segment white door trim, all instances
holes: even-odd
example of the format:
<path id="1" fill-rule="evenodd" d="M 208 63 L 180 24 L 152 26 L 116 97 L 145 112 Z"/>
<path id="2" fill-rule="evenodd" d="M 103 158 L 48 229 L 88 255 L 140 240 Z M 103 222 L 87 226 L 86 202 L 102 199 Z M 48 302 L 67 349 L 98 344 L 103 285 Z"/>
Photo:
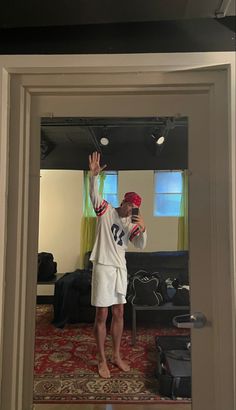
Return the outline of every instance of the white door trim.
<path id="1" fill-rule="evenodd" d="M 57 65 L 46 57 L 33 57 L 31 62 L 27 58 L 23 64 L 22 56 L 15 60 L 8 57 L 3 61 L 1 83 L 3 88 L 1 134 L 1 197 L 5 198 L 1 212 L 6 228 L 1 233 L 1 261 L 0 292 L 2 292 L 2 302 L 0 309 L 3 318 L 8 316 L 8 321 L 1 320 L 1 341 L 5 355 L 1 357 L 2 383 L 4 394 L 2 405 L 7 399 L 11 410 L 29 409 L 32 401 L 32 384 L 25 381 L 23 375 L 32 373 L 32 355 L 27 354 L 32 346 L 32 336 L 25 332 L 26 323 L 34 330 L 32 308 L 36 291 L 36 282 L 31 273 L 36 270 L 36 262 L 34 256 L 37 252 L 37 243 L 36 232 L 30 228 L 38 219 L 38 211 L 29 206 L 31 197 L 36 198 L 38 190 L 38 176 L 34 172 L 38 166 L 39 157 L 32 159 L 29 128 L 32 96 L 39 94 L 77 93 L 82 91 L 80 78 L 81 74 L 86 83 L 88 68 L 95 83 L 89 91 L 93 93 L 108 92 L 147 92 L 147 87 L 150 92 L 157 91 L 168 92 L 163 86 L 163 73 L 178 69 L 180 71 L 197 67 L 195 63 L 178 64 L 179 54 L 173 66 L 169 55 L 165 62 L 162 55 L 162 65 L 147 65 L 143 68 L 143 60 L 139 60 L 139 66 L 134 67 L 140 56 L 124 56 L 123 63 L 116 66 L 110 58 L 110 65 L 104 66 L 104 62 L 98 57 L 95 68 L 77 56 L 70 56 L 71 65 L 65 63 L 56 55 Z M 226 297 L 230 297 L 232 301 L 232 314 L 235 304 L 235 292 L 229 290 L 231 284 L 233 290 L 234 280 L 233 272 L 235 248 L 235 192 L 234 188 L 235 178 L 235 126 L 231 116 L 228 123 L 229 129 L 227 133 L 229 146 L 226 153 L 230 159 L 230 170 L 222 181 L 225 191 L 228 210 L 221 222 L 222 211 L 221 188 L 215 184 L 211 200 L 217 204 L 212 211 L 212 226 L 219 227 L 212 231 L 213 254 L 222 256 L 213 260 L 211 269 L 215 269 L 218 276 L 222 275 L 222 261 L 228 264 L 226 270 L 229 282 L 225 284 L 223 291 Z M 229 116 L 235 103 L 232 91 L 233 76 L 230 77 L 230 72 L 234 67 L 234 59 L 230 60 L 229 55 L 216 64 L 228 64 L 222 70 L 229 74 L 228 90 L 222 89 L 222 83 L 217 74 L 212 77 L 205 75 L 206 81 L 202 83 L 188 84 L 188 72 L 180 84 L 171 84 L 167 86 L 169 92 L 193 92 L 210 89 L 212 111 L 218 110 L 219 119 L 212 123 L 211 144 L 216 140 L 219 144 L 212 150 L 214 159 L 221 146 L 219 132 L 222 120 L 225 125 L 225 115 L 221 119 L 222 106 L 219 100 L 224 92 L 225 103 L 229 104 Z M 229 385 L 227 374 L 221 378 L 219 374 L 215 410 L 221 410 L 222 401 L 221 385 L 224 389 L 224 393 L 231 388 L 228 395 L 233 405 L 232 391 L 235 384 Z M 222 352 L 221 359 L 230 361 L 224 354 L 223 335 L 218 335 L 216 323 L 216 336 L 219 341 L 216 347 L 215 354 Z M 9 79 L 14 82 L 19 94 L 12 101 L 9 90 Z M 68 81 L 61 86 L 61 79 L 55 73 L 68 71 Z M 222 179 L 217 173 L 217 164 L 212 161 L 212 176 L 216 175 L 217 182 Z M 46 76 L 44 84 L 38 72 L 54 72 L 54 76 Z M 11 115 L 16 120 L 8 130 L 9 118 L 9 109 L 15 108 Z M 225 320 L 216 302 L 215 308 L 219 322 Z M 71 71 L 84 72 L 76 75 L 78 83 L 74 82 L 75 77 L 69 75 Z M 11 74 L 22 71 L 28 74 L 14 78 Z M 227 239 L 230 247 L 226 251 L 226 244 L 222 243 L 222 235 Z M 208 68 L 211 64 L 202 61 L 198 66 Z M 232 348 L 226 352 L 233 355 L 233 339 Z M 230 179 L 229 184 L 225 184 L 228 175 Z M 108 78 L 112 75 L 112 85 Z M 39 141 L 39 132 L 35 137 Z M 214 289 L 218 296 L 219 289 Z M 222 158 L 223 163 L 228 158 Z M 225 254 L 231 257 L 225 259 Z M 129 72 L 133 72 L 132 76 L 128 75 Z M 230 313 L 229 320 L 233 320 Z M 98 80 L 99 86 L 95 87 Z"/>

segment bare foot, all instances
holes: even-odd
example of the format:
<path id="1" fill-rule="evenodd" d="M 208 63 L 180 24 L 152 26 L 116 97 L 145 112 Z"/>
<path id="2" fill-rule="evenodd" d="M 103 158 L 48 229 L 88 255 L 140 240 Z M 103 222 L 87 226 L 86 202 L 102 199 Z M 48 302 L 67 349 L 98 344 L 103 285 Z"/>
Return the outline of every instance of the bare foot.
<path id="1" fill-rule="evenodd" d="M 120 358 L 114 358 L 110 361 L 120 369 L 125 372 L 129 372 L 130 371 L 130 367 L 127 361 L 123 360 Z"/>
<path id="2" fill-rule="evenodd" d="M 105 378 L 110 378 L 111 376 L 110 377 L 110 372 L 109 370 L 106 362 L 102 362 L 98 363 L 98 372 L 100 376 L 100 377 Z"/>

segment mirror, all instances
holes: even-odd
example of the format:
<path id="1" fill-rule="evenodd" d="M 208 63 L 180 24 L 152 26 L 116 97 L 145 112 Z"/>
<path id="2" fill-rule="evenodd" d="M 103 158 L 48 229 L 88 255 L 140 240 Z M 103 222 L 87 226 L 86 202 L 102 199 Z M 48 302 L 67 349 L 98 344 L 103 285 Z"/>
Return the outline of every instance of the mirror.
<path id="1" fill-rule="evenodd" d="M 141 211 L 144 217 L 148 231 L 148 241 L 145 252 L 178 250 L 178 217 L 165 215 L 160 216 L 154 215 L 155 209 L 155 180 L 157 171 L 182 171 L 188 168 L 188 157 L 187 135 L 188 123 L 186 117 L 176 118 L 165 117 L 159 118 L 73 118 L 41 118 L 41 165 L 40 198 L 39 252 L 46 250 L 53 253 L 58 265 L 58 272 L 65 272 L 72 271 L 79 267 L 80 262 L 79 253 L 81 239 L 80 234 L 80 226 L 83 213 L 83 191 L 84 171 L 88 169 L 88 155 L 95 150 L 101 152 L 101 162 L 107 165 L 106 171 L 118 171 L 118 196 L 120 202 L 125 192 L 130 191 L 136 191 L 142 196 L 143 200 Z M 158 144 L 160 138 L 164 138 L 164 143 Z M 131 245 L 129 251 L 136 250 Z"/>
<path id="2" fill-rule="evenodd" d="M 83 387 L 83 392 L 77 389 L 81 380 L 85 387 L 88 379 L 93 385 L 93 397 L 105 396 L 106 385 L 97 378 L 97 362 L 95 344 L 92 334 L 96 308 L 90 304 L 92 272 L 87 269 L 80 269 L 80 250 L 81 242 L 86 235 L 82 233 L 81 221 L 86 219 L 83 215 L 85 175 L 88 170 L 88 155 L 95 151 L 101 152 L 101 165 L 107 164 L 103 196 L 108 194 L 108 200 L 118 196 L 117 206 L 121 201 L 125 192 L 135 191 L 143 198 L 141 210 L 147 229 L 147 245 L 144 250 L 139 250 L 130 244 L 126 254 L 128 281 L 124 318 L 126 326 L 123 333 L 124 344 L 127 348 L 125 355 L 133 360 L 131 365 L 139 379 L 133 378 L 133 374 L 127 379 L 114 373 L 111 381 L 121 388 L 118 395 L 128 394 L 127 390 L 131 391 L 131 397 L 138 397 L 137 401 L 145 397 L 158 398 L 157 394 L 166 396 L 166 392 L 153 392 L 149 387 L 154 381 L 153 370 L 156 365 L 156 341 L 157 329 L 161 327 L 162 334 L 168 334 L 170 322 L 177 311 L 189 312 L 189 290 L 184 288 L 185 301 L 180 301 L 181 293 L 176 290 L 180 284 L 188 284 L 188 252 L 172 252 L 185 247 L 183 239 L 185 214 L 182 209 L 184 194 L 188 197 L 185 187 L 185 176 L 188 165 L 187 126 L 187 118 L 42 118 L 41 127 L 41 164 L 40 197 L 39 252 L 51 252 L 57 263 L 57 276 L 54 282 L 37 286 L 37 294 L 43 304 L 37 306 L 36 337 L 37 354 L 35 360 L 35 386 L 34 397 L 36 401 L 50 398 L 63 400 L 64 391 L 68 391 L 68 397 L 81 401 L 81 397 L 89 402 L 92 390 Z M 58 329 L 64 328 L 62 346 L 54 339 Z M 147 337 L 149 353 L 153 351 L 154 363 L 150 355 L 146 357 L 147 347 L 143 337 Z M 50 300 L 46 301 L 46 287 L 51 289 Z M 133 355 L 133 347 L 138 344 L 138 356 Z M 179 335 L 179 331 L 171 328 L 170 335 Z M 48 375 L 45 363 L 49 364 L 51 375 Z M 146 371 L 149 366 L 153 372 L 147 376 Z M 148 272 L 153 274 L 152 279 L 147 281 Z M 76 376 L 67 378 L 68 371 Z M 55 374 L 60 374 L 60 380 L 55 378 Z M 191 397 L 191 391 L 187 391 L 187 397 Z M 135 383 L 130 387 L 131 378 Z M 144 370 L 140 372 L 140 362 Z M 137 321 L 136 310 L 139 310 Z M 187 337 L 188 345 L 191 338 Z M 142 329 L 141 323 L 146 324 Z"/>

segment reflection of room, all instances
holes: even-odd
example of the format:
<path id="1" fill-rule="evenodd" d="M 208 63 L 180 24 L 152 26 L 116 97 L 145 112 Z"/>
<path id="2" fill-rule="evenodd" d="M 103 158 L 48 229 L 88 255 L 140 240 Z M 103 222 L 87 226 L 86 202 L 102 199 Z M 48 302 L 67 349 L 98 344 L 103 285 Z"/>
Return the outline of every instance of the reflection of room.
<path id="1" fill-rule="evenodd" d="M 160 265 L 161 269 L 167 270 L 166 274 L 173 279 L 176 273 L 183 275 L 182 279 L 186 284 L 187 272 L 187 255 L 176 255 L 176 250 L 188 249 L 182 238 L 187 236 L 187 223 L 185 226 L 183 216 L 179 217 L 173 213 L 162 216 L 156 215 L 156 203 L 154 204 L 156 189 L 155 183 L 157 172 L 182 173 L 187 167 L 187 118 L 122 118 L 118 119 L 106 118 L 43 118 L 41 124 L 41 167 L 40 190 L 39 252 L 51 252 L 57 264 L 57 275 L 52 282 L 38 283 L 37 289 L 38 301 L 51 301 L 55 291 L 55 281 L 68 272 L 74 273 L 79 269 L 89 270 L 87 252 L 92 249 L 91 243 L 85 244 L 84 237 L 95 228 L 95 217 L 90 220 L 86 219 L 84 210 L 85 198 L 85 181 L 84 176 L 88 169 L 88 155 L 96 150 L 100 152 L 102 164 L 107 164 L 106 172 L 116 171 L 118 175 L 117 194 L 119 203 L 122 199 L 125 192 L 136 191 L 142 196 L 143 200 L 141 211 L 144 217 L 148 233 L 147 245 L 143 252 L 129 244 L 128 251 L 126 255 L 128 270 L 133 273 L 141 269 L 147 270 L 158 271 Z M 83 315 L 82 308 L 78 308 L 75 319 L 84 320 L 88 319 L 90 307 L 88 291 Z M 159 252 L 167 252 L 171 255 L 159 258 Z M 95 314 L 92 310 L 90 318 Z"/>
<path id="2" fill-rule="evenodd" d="M 40 199 L 39 251 L 48 251 L 52 252 L 58 264 L 58 272 L 67 272 L 75 269 L 79 266 L 80 233 L 80 227 L 83 210 L 83 170 L 88 168 L 88 154 L 95 150 L 100 149 L 102 153 L 102 161 L 107 164 L 107 170 L 118 170 L 118 194 L 120 201 L 124 192 L 132 190 L 139 192 L 143 199 L 142 212 L 148 228 L 148 243 L 145 251 L 166 251 L 177 250 L 178 234 L 178 217 L 164 217 L 160 218 L 153 216 L 153 196 L 154 170 L 161 169 L 187 169 L 187 123 L 186 119 L 175 120 L 175 126 L 166 132 L 165 127 L 166 122 L 162 119 L 140 119 L 122 120 L 107 120 L 110 126 L 103 127 L 104 121 L 95 119 L 90 122 L 90 126 L 80 125 L 82 120 L 63 120 L 58 121 L 45 118 L 42 122 L 42 136 L 55 147 L 41 162 Z M 167 137 L 160 153 L 153 137 L 157 130 L 163 130 Z M 109 145 L 103 147 L 99 142 L 102 135 L 109 136 Z M 130 247 L 130 252 L 134 249 Z"/>
<path id="3" fill-rule="evenodd" d="M 132 361 L 131 366 L 139 376 L 137 383 L 130 386 L 130 380 L 122 379 L 120 395 L 129 389 L 138 396 L 144 392 L 149 397 L 156 399 L 158 394 L 167 395 L 161 390 L 154 393 L 147 387 L 149 383 L 156 383 L 153 373 L 156 360 L 150 362 L 150 357 L 146 358 L 146 349 L 153 350 L 153 357 L 156 357 L 155 338 L 162 333 L 181 336 L 181 330 L 174 329 L 171 321 L 172 317 L 189 311 L 189 293 L 184 302 L 177 299 L 177 289 L 180 283 L 183 290 L 188 292 L 188 253 L 180 243 L 184 215 L 182 209 L 184 194 L 181 190 L 181 215 L 165 213 L 161 214 L 157 208 L 156 195 L 172 195 L 168 190 L 166 174 L 176 175 L 183 189 L 187 165 L 187 118 L 157 118 L 114 119 L 43 118 L 41 125 L 41 160 L 39 236 L 39 252 L 51 252 L 57 264 L 57 274 L 51 282 L 39 283 L 37 287 L 38 304 L 37 308 L 36 335 L 37 353 L 35 357 L 35 396 L 36 401 L 46 397 L 62 400 L 63 389 L 68 390 L 70 399 L 76 400 L 82 396 L 85 400 L 92 395 L 87 386 L 77 392 L 80 381 L 86 386 L 87 380 L 92 383 L 92 394 L 104 395 L 104 389 L 97 379 L 96 368 L 96 351 L 94 347 L 93 324 L 95 313 L 95 307 L 91 305 L 91 265 L 81 249 L 81 244 L 96 220 L 91 214 L 85 214 L 86 186 L 88 166 L 88 155 L 95 151 L 101 152 L 101 165 L 107 164 L 106 172 L 117 171 L 117 192 L 120 204 L 125 192 L 132 191 L 138 192 L 143 199 L 141 209 L 147 229 L 148 239 L 146 248 L 142 251 L 130 244 L 126 253 L 128 279 L 127 302 L 124 307 L 124 319 L 125 327 L 123 336 L 127 357 Z M 60 376 L 60 383 L 47 373 L 48 362 L 50 371 Z M 184 348 L 190 340 L 189 335 L 185 333 L 182 339 Z M 187 377 L 188 383 L 186 397 L 190 397 L 190 372 Z M 41 384 L 42 376 L 51 387 L 51 391 Z M 168 203 L 177 203 L 172 199 L 179 196 L 179 192 L 175 191 Z M 113 381 L 119 383 L 119 374 L 113 373 Z M 139 350 L 138 361 L 133 354 L 135 347 Z M 149 382 L 147 382 L 146 368 L 149 368 Z M 111 318 L 109 310 L 108 326 Z M 140 362 L 144 369 L 140 372 Z M 188 366 L 191 371 L 191 365 L 188 361 Z M 43 367 L 46 362 L 46 371 Z M 102 175 L 101 180 L 105 183 Z"/>
<path id="4" fill-rule="evenodd" d="M 47 250 L 52 252 L 58 264 L 58 268 L 59 272 L 66 272 L 71 271 L 77 268 L 79 263 L 80 233 L 83 199 L 83 171 L 57 170 L 41 170 L 40 214 L 39 247 L 39 252 Z M 178 232 L 178 217 L 170 217 L 158 218 L 153 216 L 153 186 L 154 172 L 146 170 L 142 171 L 119 171 L 119 198 L 122 199 L 122 193 L 133 190 L 140 193 L 143 198 L 143 202 L 141 210 L 148 228 L 148 242 L 145 251 L 156 251 L 161 250 L 166 251 L 173 250 L 177 250 Z M 134 247 L 130 245 L 129 250 L 134 251 Z"/>

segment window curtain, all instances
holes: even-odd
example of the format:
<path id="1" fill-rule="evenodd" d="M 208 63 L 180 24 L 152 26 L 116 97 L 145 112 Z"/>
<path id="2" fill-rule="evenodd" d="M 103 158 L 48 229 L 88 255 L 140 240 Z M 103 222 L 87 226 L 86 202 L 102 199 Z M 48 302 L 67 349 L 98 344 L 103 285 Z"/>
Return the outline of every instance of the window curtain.
<path id="1" fill-rule="evenodd" d="M 182 174 L 183 190 L 181 201 L 181 216 L 179 217 L 178 226 L 178 240 L 177 249 L 180 250 L 188 250 L 188 172 L 189 171 L 185 170 Z"/>
<path id="2" fill-rule="evenodd" d="M 97 219 L 90 199 L 89 190 L 89 171 L 84 171 L 84 187 L 83 200 L 84 198 L 83 215 L 81 221 L 81 225 L 80 248 L 80 268 L 84 269 L 85 265 L 85 257 L 86 253 L 92 250 L 95 239 L 96 229 L 96 225 Z M 106 176 L 103 171 L 99 176 L 99 192 L 101 196 L 103 196 L 104 184 Z"/>

